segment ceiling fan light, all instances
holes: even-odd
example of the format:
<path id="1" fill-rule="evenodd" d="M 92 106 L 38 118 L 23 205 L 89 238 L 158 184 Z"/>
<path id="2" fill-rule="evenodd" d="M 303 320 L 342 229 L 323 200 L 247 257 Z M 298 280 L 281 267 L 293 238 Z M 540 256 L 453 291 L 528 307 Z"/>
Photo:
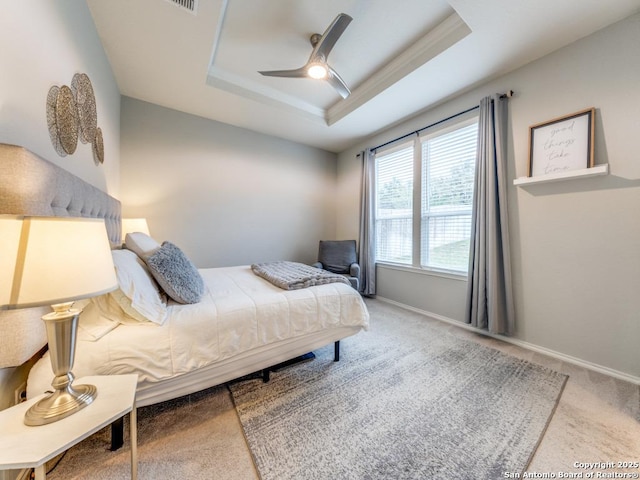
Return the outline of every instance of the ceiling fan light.
<path id="1" fill-rule="evenodd" d="M 308 66 L 307 72 L 308 76 L 314 79 L 322 79 L 326 78 L 328 74 L 328 70 L 326 66 L 321 64 L 312 64 Z"/>

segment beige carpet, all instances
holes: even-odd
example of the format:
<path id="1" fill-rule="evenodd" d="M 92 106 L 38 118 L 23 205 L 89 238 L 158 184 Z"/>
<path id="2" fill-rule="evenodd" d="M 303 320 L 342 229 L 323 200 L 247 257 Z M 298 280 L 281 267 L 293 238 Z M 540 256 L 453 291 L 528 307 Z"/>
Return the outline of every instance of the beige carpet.
<path id="1" fill-rule="evenodd" d="M 377 301 L 367 301 L 374 329 L 381 317 L 391 316 L 422 321 L 434 328 L 434 334 L 453 334 L 570 375 L 557 409 L 529 467 L 529 471 L 544 472 L 581 472 L 573 466 L 576 461 L 607 462 L 625 459 L 640 459 L 640 387 L 495 340 Z M 162 405 L 159 409 L 152 407 L 139 409 L 139 476 L 141 480 L 182 478 L 187 479 L 206 479 L 253 480 L 258 479 L 228 389 L 216 388 Z M 129 453 L 128 434 L 125 427 L 125 447 L 116 452 L 108 452 L 109 440 L 108 430 L 101 431 L 70 450 L 57 467 L 48 475 L 47 479 L 129 479 Z M 343 341 L 343 362 L 349 362 L 349 344 L 359 341 L 356 336 Z M 636 473 L 640 470 L 627 469 L 620 472 Z"/>
<path id="2" fill-rule="evenodd" d="M 410 479 L 450 480 L 454 471 L 457 479 L 498 478 L 505 472 L 523 473 L 551 417 L 567 377 L 551 370 L 450 334 L 438 335 L 420 319 L 387 316 L 378 318 L 377 328 L 355 338 L 345 349 L 346 361 L 334 362 L 330 348 L 318 349 L 316 360 L 284 370 L 265 383 L 258 380 L 234 383 L 230 388 L 256 466 L 263 480 L 298 480 L 313 472 L 313 479 Z"/>
<path id="3" fill-rule="evenodd" d="M 177 479 L 199 479 L 242 480 L 255 477 L 255 471 L 247 450 L 238 419 L 225 386 L 210 389 L 158 405 L 138 409 L 138 478 L 142 480 Z M 109 451 L 110 429 L 106 428 L 69 450 L 56 467 L 47 475 L 47 479 L 105 480 L 130 478 L 130 459 L 128 421 L 128 415 L 125 422 L 125 446 L 116 452 Z M 55 463 L 55 459 L 47 465 L 50 470 Z"/>

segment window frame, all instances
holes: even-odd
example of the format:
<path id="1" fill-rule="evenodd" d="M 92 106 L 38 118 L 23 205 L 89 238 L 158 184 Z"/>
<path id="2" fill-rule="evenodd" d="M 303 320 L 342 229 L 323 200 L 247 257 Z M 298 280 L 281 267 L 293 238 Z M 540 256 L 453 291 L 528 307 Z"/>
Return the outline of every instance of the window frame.
<path id="1" fill-rule="evenodd" d="M 398 270 L 408 271 L 458 280 L 465 280 L 469 277 L 467 271 L 422 265 L 422 225 L 423 221 L 422 194 L 423 185 L 422 158 L 422 146 L 425 141 L 468 126 L 479 122 L 479 116 L 477 110 L 475 110 L 450 120 L 426 129 L 411 140 L 402 139 L 385 147 L 384 150 L 376 151 L 376 171 L 375 178 L 376 188 L 378 179 L 377 160 L 378 156 L 386 155 L 413 145 L 413 160 L 412 235 L 412 258 L 410 263 L 400 263 L 376 258 L 375 262 L 377 266 Z M 378 198 L 377 189 L 374 196 L 377 204 Z M 464 210 L 464 214 L 471 213 L 472 208 L 468 211 Z M 377 207 L 374 211 L 376 215 L 375 222 L 377 222 Z M 456 212 L 447 213 L 448 217 Z M 376 226 L 376 242 L 378 241 Z"/>

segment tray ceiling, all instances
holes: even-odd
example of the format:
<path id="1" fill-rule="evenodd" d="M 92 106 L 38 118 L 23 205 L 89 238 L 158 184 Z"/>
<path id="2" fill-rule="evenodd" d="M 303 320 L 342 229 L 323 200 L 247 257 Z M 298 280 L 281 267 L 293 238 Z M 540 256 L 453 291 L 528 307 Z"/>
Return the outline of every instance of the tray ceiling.
<path id="1" fill-rule="evenodd" d="M 197 0 L 192 12 L 170 0 L 87 0 L 121 93 L 134 98 L 203 117 L 336 152 L 343 150 L 369 135 L 481 83 L 497 77 L 640 10 L 637 0 L 606 2 L 599 0 L 521 0 L 513 3 L 502 0 L 322 0 Z M 261 76 L 259 70 L 295 69 L 305 64 L 311 52 L 310 35 L 323 32 L 339 13 L 346 13 L 354 18 L 331 52 L 329 62 L 351 88 L 352 94 L 343 100 L 326 82 L 304 78 L 294 79 Z"/>

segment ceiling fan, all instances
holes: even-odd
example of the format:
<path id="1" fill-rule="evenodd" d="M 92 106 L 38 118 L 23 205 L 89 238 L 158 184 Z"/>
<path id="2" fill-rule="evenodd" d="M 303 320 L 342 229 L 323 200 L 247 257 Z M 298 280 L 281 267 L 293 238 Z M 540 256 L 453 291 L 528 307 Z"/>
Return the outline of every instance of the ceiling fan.
<path id="1" fill-rule="evenodd" d="M 322 35 L 316 33 L 310 36 L 310 40 L 313 50 L 307 62 L 304 66 L 297 69 L 287 70 L 259 71 L 260 74 L 267 76 L 297 78 L 309 78 L 325 80 L 344 98 L 347 98 L 351 93 L 345 82 L 331 66 L 327 62 L 327 58 L 332 49 L 351 21 L 353 20 L 348 14 L 340 13 Z"/>

